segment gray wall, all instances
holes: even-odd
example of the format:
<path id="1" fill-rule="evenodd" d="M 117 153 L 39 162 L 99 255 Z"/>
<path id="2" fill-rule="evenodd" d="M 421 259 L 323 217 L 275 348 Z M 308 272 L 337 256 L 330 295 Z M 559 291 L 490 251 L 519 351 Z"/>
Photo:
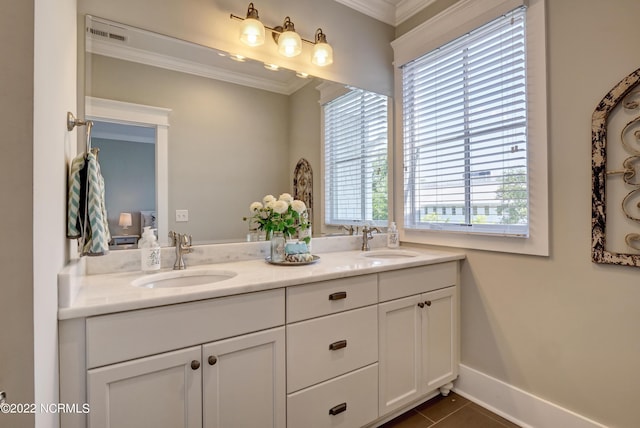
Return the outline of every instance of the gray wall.
<path id="1" fill-rule="evenodd" d="M 549 107 L 549 142 L 551 257 L 539 257 L 468 250 L 462 273 L 461 307 L 462 363 L 475 369 L 611 427 L 633 427 L 639 424 L 637 400 L 640 395 L 640 309 L 640 269 L 590 263 L 591 211 L 591 114 L 602 97 L 624 77 L 639 67 L 638 54 L 640 3 L 636 0 L 601 1 L 597 0 L 548 0 L 547 5 Z"/>
<path id="2" fill-rule="evenodd" d="M 0 270 L 5 278 L 0 283 L 0 310 L 2 326 L 0 330 L 0 390 L 7 390 L 9 402 L 29 403 L 34 401 L 34 389 L 33 258 L 33 106 L 34 1 L 22 1 L 14 4 L 3 3 L 0 9 L 0 55 L 4 64 L 0 69 L 0 115 L 3 119 L 2 155 L 0 159 L 0 194 L 3 200 L 3 220 L 0 224 L 0 233 L 6 245 L 0 246 Z M 16 428 L 34 426 L 34 415 L 0 415 L 2 425 Z"/>
<path id="3" fill-rule="evenodd" d="M 155 190 L 155 145 L 148 143 L 121 141 L 92 138 L 92 146 L 100 148 L 99 159 L 101 170 L 105 183 L 105 198 L 109 227 L 111 235 L 123 235 L 123 229 L 118 225 L 120 212 L 131 212 L 133 225 L 128 229 L 128 234 L 141 234 L 139 211 L 144 210 L 155 210 L 156 205 Z"/>

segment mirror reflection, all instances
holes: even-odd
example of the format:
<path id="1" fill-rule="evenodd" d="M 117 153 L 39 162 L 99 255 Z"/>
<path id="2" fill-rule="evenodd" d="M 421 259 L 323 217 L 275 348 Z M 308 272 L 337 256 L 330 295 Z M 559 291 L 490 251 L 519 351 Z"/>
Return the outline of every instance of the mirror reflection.
<path id="1" fill-rule="evenodd" d="M 247 240 L 248 224 L 242 220 L 248 213 L 249 205 L 267 194 L 294 193 L 294 178 L 296 166 L 302 158 L 307 161 L 313 172 L 313 223 L 320 225 L 322 208 L 321 181 L 322 101 L 330 92 L 345 93 L 345 85 L 331 83 L 246 59 L 242 62 L 221 51 L 93 17 L 87 17 L 85 38 L 86 96 L 95 101 L 114 100 L 132 107 L 150 108 L 167 113 L 166 145 L 156 143 L 159 137 L 153 120 L 146 121 L 143 114 L 135 114 L 136 120 L 106 118 L 96 115 L 90 117 L 98 122 L 92 145 L 101 147 L 100 160 L 105 181 L 108 216 L 112 235 L 139 235 L 144 222 L 157 221 L 159 242 L 166 244 L 168 229 L 193 235 L 193 244 L 236 242 Z M 121 213 L 132 213 L 132 224 L 125 229 L 119 222 Z M 315 236 L 321 227 L 314 227 Z"/>

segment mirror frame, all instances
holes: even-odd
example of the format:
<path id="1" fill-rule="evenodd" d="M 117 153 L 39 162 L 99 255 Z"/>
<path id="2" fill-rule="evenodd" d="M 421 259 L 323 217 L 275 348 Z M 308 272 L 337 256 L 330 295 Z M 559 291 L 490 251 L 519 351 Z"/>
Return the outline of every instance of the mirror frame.
<path id="1" fill-rule="evenodd" d="M 85 118 L 92 120 L 155 128 L 156 139 L 155 144 L 156 192 L 156 213 L 166 213 L 157 217 L 157 227 L 158 241 L 161 246 L 169 246 L 168 234 L 168 140 L 169 116 L 172 110 L 168 108 L 157 107 L 86 96 L 85 101 Z"/>

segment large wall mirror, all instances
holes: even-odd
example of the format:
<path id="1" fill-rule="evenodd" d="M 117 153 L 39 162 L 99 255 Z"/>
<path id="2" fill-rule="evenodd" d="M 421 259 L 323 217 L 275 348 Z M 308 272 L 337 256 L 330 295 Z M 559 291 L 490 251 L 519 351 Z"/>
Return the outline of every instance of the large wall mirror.
<path id="1" fill-rule="evenodd" d="M 97 124 L 92 144 L 101 149 L 100 160 L 105 180 L 108 216 L 112 235 L 139 234 L 145 213 L 155 212 L 160 242 L 166 244 L 168 230 L 192 234 L 194 244 L 236 242 L 247 240 L 248 224 L 242 220 L 248 213 L 249 204 L 267 194 L 292 193 L 295 166 L 300 159 L 305 158 L 313 168 L 314 198 L 313 223 L 320 224 L 322 210 L 321 99 L 330 89 L 341 88 L 337 93 L 348 90 L 348 85 L 329 82 L 247 59 L 241 61 L 222 51 L 88 15 L 84 25 L 85 51 L 85 91 L 87 113 Z M 131 212 L 133 224 L 125 230 L 118 223 L 120 212 Z M 156 117 L 150 120 L 136 108 L 166 115 L 166 123 Z M 94 107 L 110 103 L 123 108 L 118 112 Z M 137 113 L 121 116 L 128 107 Z M 158 143 L 158 133 L 167 140 Z"/>

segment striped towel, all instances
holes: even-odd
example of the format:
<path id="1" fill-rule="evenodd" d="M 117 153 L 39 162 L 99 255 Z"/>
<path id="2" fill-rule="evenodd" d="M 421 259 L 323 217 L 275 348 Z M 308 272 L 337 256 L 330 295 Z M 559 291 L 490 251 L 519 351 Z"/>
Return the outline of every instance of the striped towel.
<path id="1" fill-rule="evenodd" d="M 72 239 L 79 238 L 79 243 L 82 248 L 81 255 L 103 255 L 108 253 L 108 245 L 111 238 L 108 226 L 106 208 L 104 197 L 104 180 L 100 172 L 100 167 L 95 154 L 90 152 L 86 155 L 79 155 L 72 161 L 69 176 L 67 237 Z"/>

